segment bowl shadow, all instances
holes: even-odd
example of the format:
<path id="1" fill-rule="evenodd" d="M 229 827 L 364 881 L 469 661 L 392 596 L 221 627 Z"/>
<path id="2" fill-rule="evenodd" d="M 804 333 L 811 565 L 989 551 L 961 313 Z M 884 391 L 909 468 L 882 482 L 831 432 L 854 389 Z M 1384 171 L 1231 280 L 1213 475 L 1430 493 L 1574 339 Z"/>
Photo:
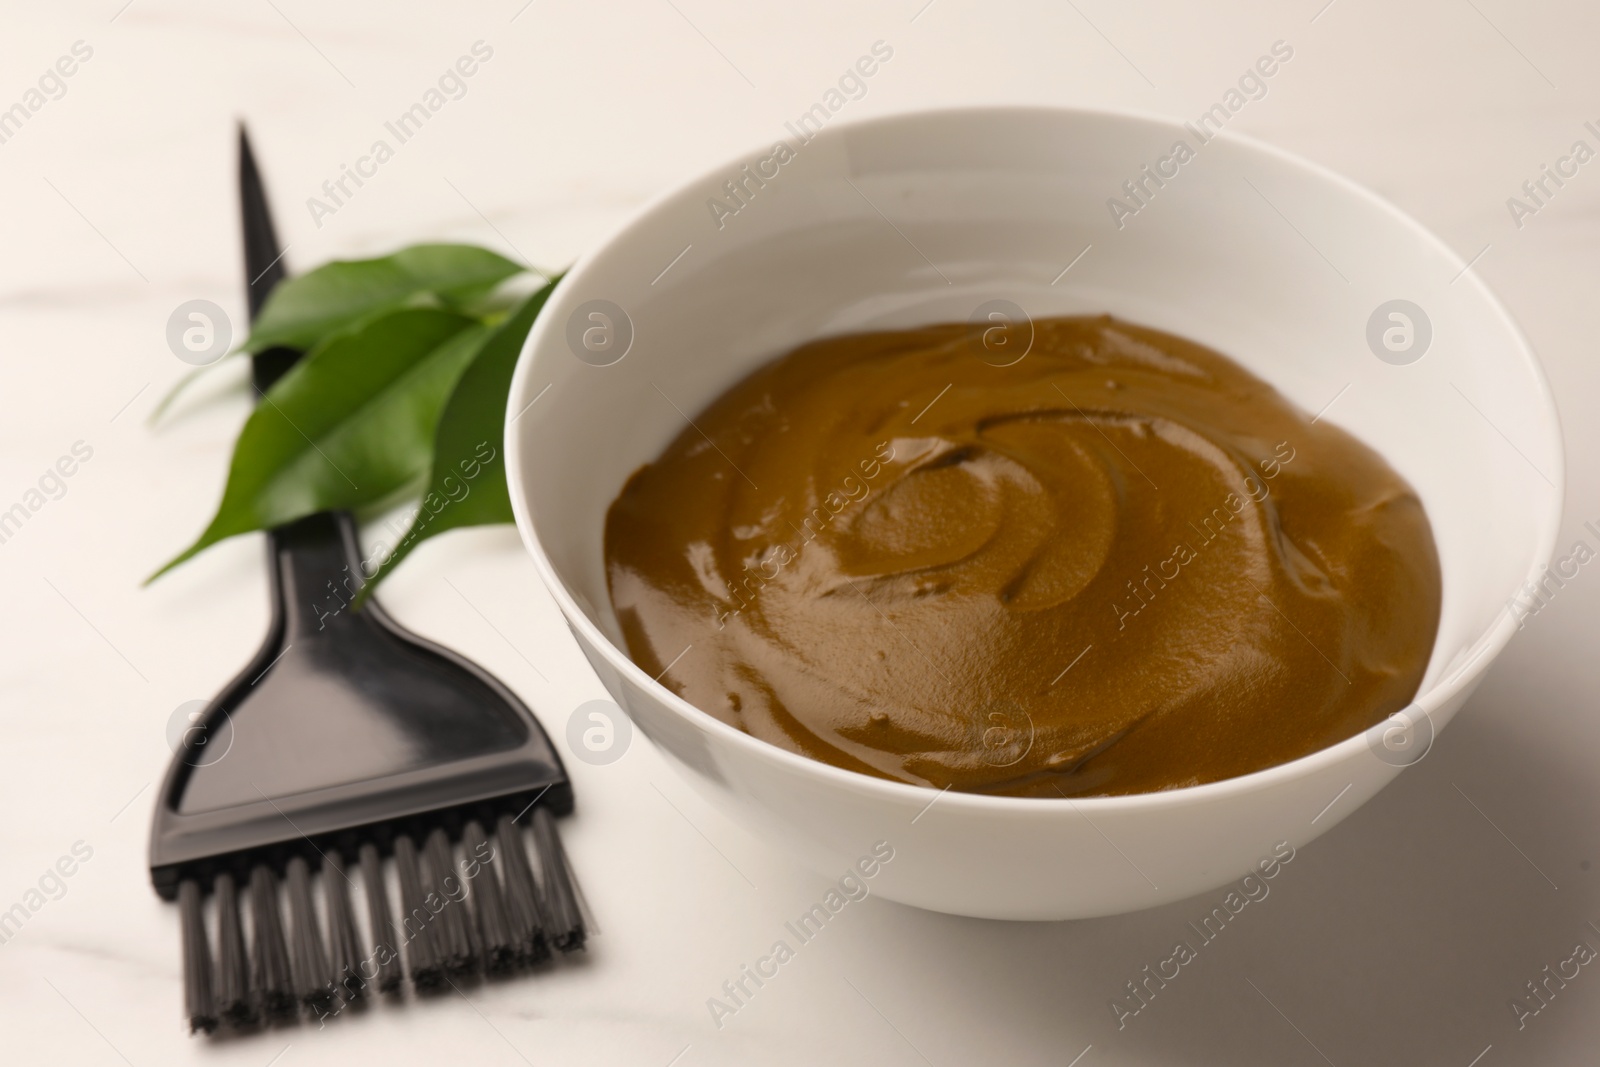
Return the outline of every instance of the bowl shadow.
<path id="1" fill-rule="evenodd" d="M 1600 1034 L 1595 1008 L 1600 982 L 1587 965 L 1565 982 L 1557 976 L 1581 941 L 1600 952 L 1600 877 L 1589 867 L 1599 845 L 1593 825 L 1600 784 L 1576 748 L 1544 744 L 1519 718 L 1543 696 L 1537 683 L 1503 670 L 1494 674 L 1426 757 L 1365 806 L 1294 857 L 1226 923 L 1201 924 L 1229 893 L 1227 887 L 1177 903 L 1124 916 L 1059 923 L 1006 923 L 938 916 L 897 905 L 878 906 L 875 956 L 858 961 L 891 980 L 882 952 L 892 946 L 900 973 L 951 975 L 970 1025 L 958 1027 L 932 1008 L 905 1007 L 931 1044 L 981 1057 L 1010 1042 L 1020 1062 L 1035 1062 L 1034 1048 L 1055 1048 L 1063 1065 L 1092 1043 L 1095 1063 L 1409 1065 L 1438 1062 L 1466 1067 L 1493 1045 L 1481 1067 L 1500 1062 L 1554 1063 Z M 1193 952 L 1188 962 L 1168 963 L 1180 942 Z M 1543 1002 L 1530 993 L 1528 982 L 1542 982 Z"/>

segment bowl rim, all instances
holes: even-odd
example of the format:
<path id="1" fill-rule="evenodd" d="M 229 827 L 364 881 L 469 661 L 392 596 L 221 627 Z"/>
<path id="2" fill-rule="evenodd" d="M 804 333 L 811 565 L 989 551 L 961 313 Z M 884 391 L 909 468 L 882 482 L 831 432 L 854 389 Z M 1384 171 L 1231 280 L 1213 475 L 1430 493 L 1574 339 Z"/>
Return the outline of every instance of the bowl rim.
<path id="1" fill-rule="evenodd" d="M 539 574 L 569 624 L 616 670 L 694 729 L 713 734 L 756 760 L 860 795 L 888 802 L 931 806 L 935 799 L 970 813 L 1046 814 L 1088 807 L 1096 813 L 1141 812 L 1223 800 L 1306 778 L 1347 760 L 1367 744 L 1367 730 L 1290 761 L 1218 781 L 1144 793 L 1053 798 L 978 794 L 880 778 L 835 766 L 773 745 L 726 723 L 674 693 L 642 669 L 590 619 L 565 584 L 543 546 L 529 510 L 516 424 L 509 415 L 526 407 L 536 352 L 559 339 L 552 315 L 539 315 L 519 354 L 509 393 L 505 440 L 507 484 L 516 526 Z M 1488 286 L 1451 247 L 1414 217 L 1371 189 L 1318 162 L 1250 136 L 1225 129 L 1213 137 L 1276 159 L 1371 205 L 1470 276 L 1477 298 L 1500 320 L 1516 345 L 1509 355 L 1526 365 L 1544 409 L 1553 443 L 1552 503 L 1542 514 L 1534 560 L 1523 580 L 1535 580 L 1549 567 L 1563 515 L 1566 479 L 1564 437 L 1552 389 L 1534 350 L 1516 320 Z M 811 139 L 834 138 L 875 126 L 918 120 L 982 116 L 1079 117 L 1116 120 L 1181 132 L 1182 119 L 1133 109 L 1037 104 L 972 104 L 908 109 L 830 123 Z M 763 145 L 720 160 L 647 199 L 566 271 L 546 303 L 555 303 L 563 290 L 577 286 L 596 261 L 641 224 L 760 151 Z M 1509 642 L 1518 627 L 1513 616 L 1503 609 L 1434 684 L 1411 702 L 1427 716 L 1472 687 Z"/>

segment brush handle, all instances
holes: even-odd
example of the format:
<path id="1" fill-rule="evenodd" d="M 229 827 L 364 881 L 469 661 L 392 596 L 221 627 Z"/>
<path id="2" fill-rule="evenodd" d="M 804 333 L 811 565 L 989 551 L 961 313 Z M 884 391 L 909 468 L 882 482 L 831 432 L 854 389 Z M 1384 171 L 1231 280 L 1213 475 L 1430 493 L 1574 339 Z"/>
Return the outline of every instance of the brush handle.
<path id="1" fill-rule="evenodd" d="M 284 622 L 285 641 L 310 640 L 329 632 L 330 628 L 353 625 L 356 618 L 351 604 L 365 580 L 352 517 L 345 511 L 316 513 L 268 532 L 272 595 Z"/>
<path id="2" fill-rule="evenodd" d="M 273 598 L 289 642 L 326 631 L 329 618 L 349 617 L 352 598 L 364 580 L 353 521 L 347 512 L 323 512 L 269 531 L 269 556 Z M 239 184 L 247 305 L 251 324 L 255 325 L 273 290 L 288 277 L 259 170 L 243 126 L 239 129 Z M 274 347 L 252 355 L 252 384 L 258 396 L 263 398 L 303 355 L 294 348 Z"/>

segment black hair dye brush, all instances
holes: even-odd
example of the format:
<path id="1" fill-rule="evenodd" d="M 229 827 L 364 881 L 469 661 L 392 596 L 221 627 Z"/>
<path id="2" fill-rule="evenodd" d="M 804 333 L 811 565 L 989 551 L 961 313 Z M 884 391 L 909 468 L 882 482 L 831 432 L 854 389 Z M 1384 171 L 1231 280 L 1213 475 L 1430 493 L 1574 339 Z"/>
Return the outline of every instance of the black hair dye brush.
<path id="1" fill-rule="evenodd" d="M 456 975 L 499 974 L 584 946 L 584 907 L 551 818 L 571 811 L 574 798 L 560 759 L 537 720 L 505 686 L 468 660 L 402 630 L 372 600 L 360 611 L 322 612 L 330 588 L 350 590 L 362 573 L 353 524 L 346 513 L 320 513 L 268 532 L 273 609 L 268 637 L 255 658 L 203 712 L 170 763 L 157 801 L 149 849 L 155 891 L 180 906 L 186 1010 L 191 1030 L 211 1032 L 222 1022 L 245 1027 L 297 1014 L 302 1005 L 324 1018 L 373 990 L 397 994 L 407 974 L 418 991 L 445 987 Z M 253 319 L 284 272 L 259 173 L 241 127 L 239 169 L 249 310 Z M 277 348 L 252 357 L 254 386 L 262 394 L 291 367 L 299 353 Z M 396 867 L 400 907 L 393 908 L 385 861 Z M 207 896 L 215 897 L 215 922 L 207 922 Z"/>

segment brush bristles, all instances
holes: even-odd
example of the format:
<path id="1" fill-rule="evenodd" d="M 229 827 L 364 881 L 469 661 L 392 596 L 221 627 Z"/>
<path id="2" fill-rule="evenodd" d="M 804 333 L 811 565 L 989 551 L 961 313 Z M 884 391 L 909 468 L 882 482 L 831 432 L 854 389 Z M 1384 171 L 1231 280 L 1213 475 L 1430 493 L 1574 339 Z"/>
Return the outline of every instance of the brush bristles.
<path id="1" fill-rule="evenodd" d="M 508 974 L 515 968 L 518 954 L 499 877 L 499 867 L 483 827 L 475 819 L 464 826 L 463 845 L 467 853 L 469 869 L 474 862 L 481 863 L 481 868 L 471 882 L 473 898 L 476 902 L 485 971 L 494 976 Z"/>
<path id="2" fill-rule="evenodd" d="M 395 838 L 394 851 L 400 888 L 401 918 L 407 964 L 412 983 L 420 993 L 435 991 L 444 985 L 444 969 L 441 963 L 437 932 L 426 904 L 426 894 L 415 843 L 405 833 Z"/>
<path id="3" fill-rule="evenodd" d="M 441 906 L 435 920 L 440 929 L 446 967 L 453 974 L 470 974 L 478 969 L 479 961 L 473 922 L 468 912 L 466 887 L 455 865 L 451 845 L 442 829 L 435 829 L 429 835 L 426 844 L 430 889 Z"/>
<path id="4" fill-rule="evenodd" d="M 295 993 L 302 1003 L 318 1014 L 324 1014 L 331 1008 L 334 995 L 332 985 L 328 980 L 329 968 L 310 886 L 309 869 L 304 857 L 296 856 L 289 860 L 287 867 L 289 906 L 292 925 L 290 961 Z"/>
<path id="5" fill-rule="evenodd" d="M 329 984 L 338 989 L 348 1001 L 361 996 L 365 982 L 360 970 L 360 954 L 359 939 L 350 894 L 351 883 L 342 857 L 334 850 L 325 856 L 322 879 L 328 919 L 331 969 Z"/>
<path id="6" fill-rule="evenodd" d="M 202 909 L 202 899 L 198 883 L 191 879 L 185 879 L 180 882 L 178 893 L 185 976 L 185 1006 L 191 1032 L 213 1032 L 219 1024 L 214 1006 L 210 957 Z"/>
<path id="7" fill-rule="evenodd" d="M 216 975 L 216 1005 L 219 1016 L 235 1027 L 244 1027 L 253 1024 L 258 1018 L 257 1008 L 252 999 L 250 985 L 249 959 L 245 943 L 236 883 L 231 873 L 224 872 L 218 875 L 213 886 L 217 902 L 219 933 L 218 965 Z"/>
<path id="8" fill-rule="evenodd" d="M 360 999 L 370 985 L 385 993 L 399 993 L 408 974 L 417 992 L 437 991 L 480 974 L 499 976 L 550 958 L 552 946 L 568 952 L 584 946 L 587 935 L 584 905 L 551 817 L 541 808 L 530 819 L 533 857 L 523 828 L 507 814 L 492 822 L 468 818 L 455 845 L 441 827 L 395 834 L 391 845 L 401 905 L 397 921 L 379 847 L 363 842 L 353 853 L 360 866 L 367 925 L 363 931 L 346 850 L 290 856 L 282 868 L 287 900 L 280 903 L 279 876 L 273 865 L 249 866 L 247 895 L 239 883 L 243 869 L 218 872 L 212 884 L 217 910 L 217 955 L 209 947 L 202 882 L 186 877 L 178 885 L 185 980 L 185 1008 L 191 1031 L 211 1033 L 223 1022 L 238 1030 L 296 1014 L 302 1005 L 323 1021 Z M 312 862 L 320 858 L 326 940 L 314 890 Z M 250 915 L 248 944 L 242 914 L 247 906 Z"/>
<path id="9" fill-rule="evenodd" d="M 395 940 L 395 928 L 380 855 L 375 845 L 369 842 L 360 845 L 359 854 L 368 909 L 372 949 L 369 958 L 376 970 L 377 984 L 380 992 L 387 995 L 399 992 L 403 981 L 398 944 Z"/>
<path id="10" fill-rule="evenodd" d="M 276 874 L 269 868 L 259 864 L 250 871 L 250 891 L 255 969 L 253 986 L 262 1012 L 269 1017 L 279 1017 L 293 1014 L 296 1008 L 278 902 Z"/>
<path id="11" fill-rule="evenodd" d="M 587 935 L 581 892 L 572 873 L 552 817 L 543 808 L 535 810 L 533 820 L 535 851 L 540 860 L 548 931 L 552 944 L 563 953 L 584 948 Z"/>
<path id="12" fill-rule="evenodd" d="M 510 815 L 502 815 L 497 824 L 498 855 L 504 860 L 503 876 L 509 914 L 512 920 L 519 961 L 526 965 L 536 965 L 548 959 L 551 953 L 545 932 L 544 921 L 538 888 L 533 876 L 523 844 L 521 832 Z"/>

